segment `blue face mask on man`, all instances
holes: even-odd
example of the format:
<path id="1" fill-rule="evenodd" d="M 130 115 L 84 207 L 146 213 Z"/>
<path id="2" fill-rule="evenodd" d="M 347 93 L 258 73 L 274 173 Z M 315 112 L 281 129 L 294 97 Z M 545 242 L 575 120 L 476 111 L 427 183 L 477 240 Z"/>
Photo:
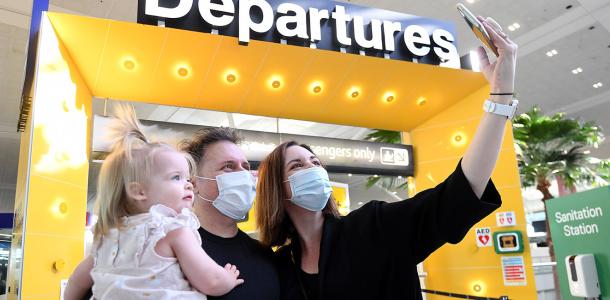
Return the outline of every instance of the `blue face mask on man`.
<path id="1" fill-rule="evenodd" d="M 332 192 L 332 189 L 327 171 L 321 167 L 312 167 L 293 174 L 284 182 L 289 182 L 292 194 L 292 198 L 286 200 L 289 200 L 296 205 L 311 211 L 321 211 L 326 205 Z"/>
<path id="2" fill-rule="evenodd" d="M 209 202 L 224 215 L 235 220 L 243 220 L 246 216 L 252 205 L 255 197 L 256 187 L 255 180 L 250 171 L 237 171 L 216 176 L 216 178 L 206 178 L 208 177 L 195 176 L 196 178 L 208 180 L 215 180 L 217 183 L 219 193 L 215 200 L 207 199 L 198 194 L 197 195 L 202 199 Z"/>

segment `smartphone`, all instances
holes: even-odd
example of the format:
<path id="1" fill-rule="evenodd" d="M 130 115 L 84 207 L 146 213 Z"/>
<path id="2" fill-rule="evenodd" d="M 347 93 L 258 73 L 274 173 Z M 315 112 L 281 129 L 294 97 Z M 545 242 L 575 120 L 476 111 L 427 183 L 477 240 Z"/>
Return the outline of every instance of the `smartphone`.
<path id="1" fill-rule="evenodd" d="M 490 36 L 482 24 L 471 11 L 466 8 L 462 3 L 458 3 L 456 7 L 477 38 L 489 49 L 498 57 L 498 52 L 497 47 L 493 43 Z"/>

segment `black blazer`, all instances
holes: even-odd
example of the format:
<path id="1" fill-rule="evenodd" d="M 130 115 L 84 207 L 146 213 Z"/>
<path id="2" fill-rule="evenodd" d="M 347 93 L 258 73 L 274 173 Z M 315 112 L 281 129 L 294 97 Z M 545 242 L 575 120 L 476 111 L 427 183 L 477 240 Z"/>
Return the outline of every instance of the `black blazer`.
<path id="1" fill-rule="evenodd" d="M 337 219 L 327 216 L 324 222 L 319 261 L 319 299 L 329 300 L 342 299 L 422 299 L 416 266 L 437 249 L 447 242 L 455 244 L 461 241 L 472 226 L 501 206 L 500 196 L 491 179 L 480 199 L 475 195 L 463 173 L 460 163 L 454 172 L 443 182 L 434 188 L 420 192 L 413 198 L 393 203 L 372 201 L 344 217 Z M 299 274 L 301 252 L 298 238 L 293 238 L 291 244 L 281 248 L 275 253 L 280 272 L 282 299 L 307 299 Z"/>

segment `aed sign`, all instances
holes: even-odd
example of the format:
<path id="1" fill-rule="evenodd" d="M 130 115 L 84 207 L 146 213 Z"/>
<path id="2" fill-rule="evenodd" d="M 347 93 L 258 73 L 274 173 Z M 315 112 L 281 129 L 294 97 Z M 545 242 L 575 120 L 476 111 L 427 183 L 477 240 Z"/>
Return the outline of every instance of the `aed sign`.
<path id="1" fill-rule="evenodd" d="M 138 0 L 138 23 L 211 33 L 237 37 L 240 43 L 245 45 L 252 39 L 357 54 L 373 56 L 460 68 L 460 61 L 456 45 L 455 32 L 453 24 L 432 19 L 328 0 L 300 1 L 285 2 L 280 0 Z"/>
<path id="2" fill-rule="evenodd" d="M 495 252 L 499 254 L 520 253 L 524 251 L 522 235 L 520 231 L 506 231 L 504 232 L 495 232 L 493 235 Z"/>
<path id="3" fill-rule="evenodd" d="M 484 228 L 476 228 L 476 238 L 477 246 L 480 247 L 488 247 L 492 246 L 493 242 L 491 234 L 491 229 L 488 227 Z"/>
<path id="4" fill-rule="evenodd" d="M 496 216 L 497 226 L 500 227 L 516 226 L 516 216 L 514 212 L 513 211 L 510 211 L 506 212 L 502 212 L 496 213 Z"/>

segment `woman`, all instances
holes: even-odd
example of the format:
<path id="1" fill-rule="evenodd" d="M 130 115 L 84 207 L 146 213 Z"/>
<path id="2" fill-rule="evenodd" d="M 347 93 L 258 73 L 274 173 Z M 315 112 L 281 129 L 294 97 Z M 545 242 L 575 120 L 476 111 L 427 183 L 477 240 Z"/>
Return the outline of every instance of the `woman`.
<path id="1" fill-rule="evenodd" d="M 339 218 L 334 201 L 330 201 L 331 191 L 328 175 L 318 159 L 309 147 L 292 142 L 281 144 L 260 164 L 257 196 L 257 209 L 260 237 L 264 245 L 280 247 L 277 253 L 282 280 L 282 297 L 288 299 L 422 299 L 416 265 L 445 243 L 458 243 L 472 226 L 499 207 L 501 203 L 500 196 L 490 180 L 491 173 L 498 157 L 507 117 L 485 112 L 471 145 L 453 173 L 435 188 L 421 192 L 411 199 L 394 203 L 372 201 L 344 217 Z M 482 70 L 491 87 L 490 101 L 507 105 L 511 103 L 512 98 L 517 47 L 493 20 L 480 18 L 498 50 L 499 58 L 491 65 L 483 48 L 479 48 Z"/>

